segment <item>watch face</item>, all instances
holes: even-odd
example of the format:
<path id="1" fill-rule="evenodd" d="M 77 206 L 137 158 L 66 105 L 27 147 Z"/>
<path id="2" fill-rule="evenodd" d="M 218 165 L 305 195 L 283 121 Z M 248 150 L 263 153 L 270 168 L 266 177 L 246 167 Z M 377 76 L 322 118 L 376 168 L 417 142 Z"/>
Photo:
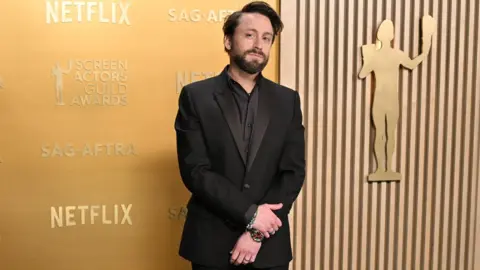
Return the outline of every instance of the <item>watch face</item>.
<path id="1" fill-rule="evenodd" d="M 252 230 L 250 234 L 251 234 L 253 240 L 257 242 L 261 242 L 262 241 L 264 237 L 263 234 L 262 235 L 259 231 L 255 230 Z"/>

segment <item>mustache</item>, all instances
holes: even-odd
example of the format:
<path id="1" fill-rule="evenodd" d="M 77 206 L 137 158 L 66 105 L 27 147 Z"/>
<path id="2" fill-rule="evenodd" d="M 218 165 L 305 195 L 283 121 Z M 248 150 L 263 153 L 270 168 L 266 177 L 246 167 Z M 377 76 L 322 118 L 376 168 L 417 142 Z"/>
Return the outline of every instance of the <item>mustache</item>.
<path id="1" fill-rule="evenodd" d="M 249 50 L 245 52 L 245 54 L 254 53 L 260 55 L 264 58 L 266 58 L 265 54 L 261 51 L 256 50 L 252 49 L 254 50 Z"/>

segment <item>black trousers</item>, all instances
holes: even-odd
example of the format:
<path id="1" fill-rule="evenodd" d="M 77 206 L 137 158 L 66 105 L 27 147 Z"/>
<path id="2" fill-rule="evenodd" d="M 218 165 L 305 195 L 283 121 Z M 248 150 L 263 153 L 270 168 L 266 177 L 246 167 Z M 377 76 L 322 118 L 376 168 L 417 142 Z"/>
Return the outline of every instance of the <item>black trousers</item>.
<path id="1" fill-rule="evenodd" d="M 225 268 L 220 268 L 204 266 L 196 264 L 192 264 L 192 270 L 254 270 L 258 269 L 258 270 L 287 270 L 289 269 L 289 265 L 281 266 L 270 268 L 263 268 L 259 269 L 259 268 L 254 268 L 250 265 L 242 265 L 236 266 L 232 264 L 233 265 L 228 266 Z"/>

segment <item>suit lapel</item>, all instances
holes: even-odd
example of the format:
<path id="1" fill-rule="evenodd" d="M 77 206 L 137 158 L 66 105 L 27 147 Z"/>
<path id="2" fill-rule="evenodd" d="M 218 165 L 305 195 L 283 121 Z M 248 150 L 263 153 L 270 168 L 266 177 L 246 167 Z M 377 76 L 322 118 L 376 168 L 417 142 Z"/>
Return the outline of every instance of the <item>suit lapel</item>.
<path id="1" fill-rule="evenodd" d="M 247 171 L 249 171 L 257 155 L 259 149 L 261 145 L 267 128 L 269 123 L 270 117 L 270 99 L 268 95 L 269 91 L 268 85 L 265 82 L 259 91 L 257 111 L 254 123 L 253 133 L 251 138 L 250 153 L 247 166 Z"/>
<path id="2" fill-rule="evenodd" d="M 214 93 L 214 97 L 220 108 L 227 122 L 230 129 L 232 135 L 234 139 L 239 153 L 245 165 L 246 163 L 246 155 L 245 150 L 241 148 L 242 142 L 241 134 L 242 134 L 241 126 L 240 126 L 238 110 L 236 110 L 236 105 L 232 93 L 229 91 L 224 91 L 223 87 L 229 87 L 221 82 L 219 90 Z"/>
<path id="3" fill-rule="evenodd" d="M 219 106 L 226 121 L 229 127 L 231 134 L 234 139 L 238 152 L 246 166 L 246 170 L 249 171 L 252 167 L 261 145 L 270 120 L 271 112 L 271 97 L 269 96 L 270 86 L 267 81 L 263 81 L 258 93 L 259 94 L 258 99 L 257 110 L 254 122 L 248 158 L 247 161 L 247 154 L 243 148 L 242 132 L 242 128 L 239 121 L 240 117 L 235 102 L 233 95 L 228 89 L 228 85 L 223 74 L 227 70 L 225 69 L 217 78 L 217 88 L 214 92 L 214 98 Z"/>

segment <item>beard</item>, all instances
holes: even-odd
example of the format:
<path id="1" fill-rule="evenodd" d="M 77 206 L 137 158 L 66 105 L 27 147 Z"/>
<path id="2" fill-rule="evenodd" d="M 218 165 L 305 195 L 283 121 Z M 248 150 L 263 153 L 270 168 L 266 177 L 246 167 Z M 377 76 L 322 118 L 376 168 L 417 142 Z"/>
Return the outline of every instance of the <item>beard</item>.
<path id="1" fill-rule="evenodd" d="M 268 58 L 263 52 L 254 50 L 249 50 L 241 54 L 233 54 L 232 57 L 234 63 L 243 71 L 249 74 L 255 74 L 261 72 L 265 68 L 267 64 L 269 59 Z M 250 54 L 251 53 L 255 53 L 260 55 L 263 57 L 263 61 L 259 61 L 255 60 L 249 61 L 246 59 L 248 54 Z"/>

